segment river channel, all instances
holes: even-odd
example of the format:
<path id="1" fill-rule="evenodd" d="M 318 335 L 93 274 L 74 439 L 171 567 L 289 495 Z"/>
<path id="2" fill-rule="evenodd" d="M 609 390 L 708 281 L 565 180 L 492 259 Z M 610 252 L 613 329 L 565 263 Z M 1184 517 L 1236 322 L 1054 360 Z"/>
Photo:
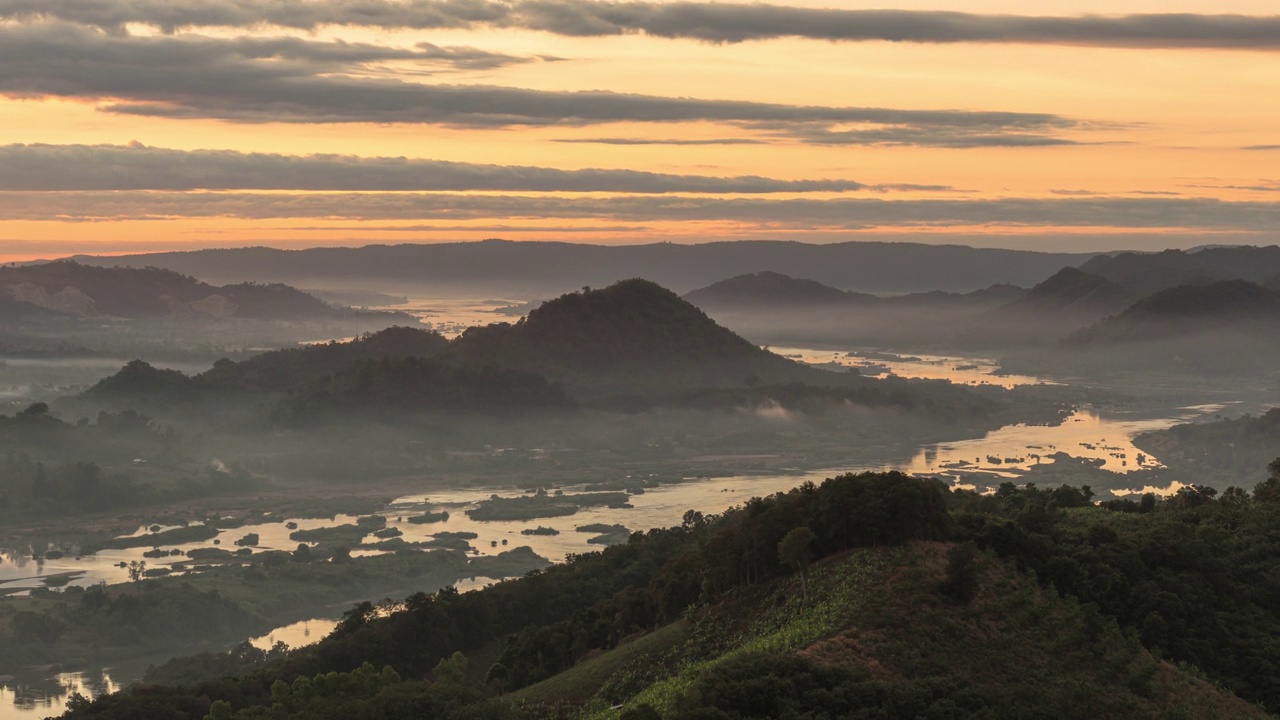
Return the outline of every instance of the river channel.
<path id="1" fill-rule="evenodd" d="M 790 489 L 806 481 L 819 482 L 840 472 L 893 469 L 955 481 L 976 475 L 1014 479 L 1058 453 L 1089 461 L 1137 488 L 1144 487 L 1141 470 L 1160 467 L 1159 458 L 1146 456 L 1131 443 L 1136 434 L 1181 423 L 1255 410 L 1264 399 L 1175 407 L 1121 414 L 1080 407 L 1059 425 L 1012 425 L 987 433 L 985 437 L 922 446 L 911 458 L 886 458 L 884 463 L 780 474 L 690 478 L 657 484 L 644 477 L 631 478 L 625 485 L 645 491 L 630 495 L 625 505 L 583 507 L 569 516 L 484 522 L 467 514 L 491 496 L 516 497 L 526 493 L 508 488 L 428 489 L 399 498 L 379 512 L 406 542 L 428 541 L 438 533 L 467 534 L 474 555 L 492 555 L 523 545 L 555 563 L 570 555 L 598 550 L 605 541 L 599 531 L 579 531 L 585 525 L 621 526 L 632 532 L 678 524 L 687 510 L 719 513 L 750 498 Z M 1043 382 L 1040 378 L 998 375 L 991 359 L 938 356 L 907 356 L 851 350 L 772 348 L 776 352 L 811 364 L 856 367 L 865 374 L 942 379 L 961 384 L 1013 386 Z M 128 581 L 128 562 L 146 559 L 152 568 L 183 561 L 181 557 L 144 559 L 145 548 L 104 551 L 78 558 L 73 547 L 57 560 L 36 559 L 32 548 L 0 549 L 0 589 L 35 588 L 56 575 L 59 583 L 84 586 Z M 35 672 L 29 677 L 0 677 L 0 720 L 24 720 L 58 714 L 73 691 L 90 697 L 136 680 L 142 669 L 120 667 L 74 672 Z M 297 548 L 290 532 L 355 523 L 355 517 L 340 515 L 332 519 L 296 518 L 244 524 L 205 541 L 163 546 L 184 552 L 205 547 L 235 548 L 235 541 L 253 532 L 260 536 L 254 551 Z M 280 627 L 251 641 L 263 649 L 279 641 L 296 648 L 318 641 L 333 628 L 335 619 L 320 617 Z M 431 523 L 411 522 L 423 513 L 446 513 L 448 519 Z M 458 584 L 468 591 L 493 581 L 473 577 Z M 583 485 L 552 489 L 569 495 L 593 490 Z M 155 528 L 143 526 L 133 534 L 151 533 Z"/>

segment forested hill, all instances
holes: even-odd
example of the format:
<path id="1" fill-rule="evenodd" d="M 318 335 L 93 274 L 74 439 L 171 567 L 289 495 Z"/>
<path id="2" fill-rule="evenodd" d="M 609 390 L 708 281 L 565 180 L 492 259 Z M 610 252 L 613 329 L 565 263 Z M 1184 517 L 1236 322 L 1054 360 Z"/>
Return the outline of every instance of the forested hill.
<path id="1" fill-rule="evenodd" d="M 150 674 L 168 682 L 72 705 L 69 718 L 381 718 L 672 718 L 1023 718 L 1264 718 L 1280 708 L 1280 680 L 1270 669 L 1280 662 L 1280 612 L 1273 600 L 1280 587 L 1280 476 L 1261 482 L 1254 493 L 1189 486 L 1163 502 L 1152 495 L 1094 506 L 1089 488 L 1020 489 L 1008 484 L 991 496 L 949 491 L 938 482 L 888 473 L 842 476 L 762 499 L 709 518 L 689 511 L 679 527 L 633 534 L 628 544 L 574 557 L 570 563 L 463 595 L 450 590 L 410 596 L 388 617 L 368 602 L 349 610 L 331 637 L 285 658 L 256 666 L 246 655 L 206 655 L 170 664 Z"/>
<path id="2" fill-rule="evenodd" d="M 489 364 L 544 373 L 553 377 L 586 380 L 607 377 L 616 381 L 667 379 L 681 385 L 693 382 L 740 385 L 750 372 L 763 379 L 796 378 L 810 370 L 762 349 L 711 320 L 707 315 L 666 288 L 646 280 L 633 279 L 619 282 L 604 289 L 567 294 L 543 304 L 517 323 L 471 328 L 454 341 L 445 357 L 467 364 Z"/>
<path id="3" fill-rule="evenodd" d="M 273 320 L 302 320 L 338 317 L 337 310 L 314 297 L 287 285 L 243 283 L 218 287 L 172 271 L 151 267 L 101 267 L 63 261 L 50 263 L 16 266 L 0 266 L 0 294 L 10 300 L 64 315 L 84 317 L 105 316 L 124 318 L 185 317 L 243 318 Z"/>
<path id="4" fill-rule="evenodd" d="M 1250 331 L 1280 330 L 1280 293 L 1244 280 L 1233 280 L 1201 284 L 1185 285 L 1161 291 L 1139 301 L 1123 311 L 1073 335 L 1067 342 L 1081 344 L 1144 340 L 1179 335 L 1191 335 L 1208 331 L 1225 331 L 1234 328 Z"/>
<path id="5" fill-rule="evenodd" d="M 1039 320 L 1049 318 L 1092 321 L 1125 308 L 1136 298 L 1135 293 L 1109 280 L 1069 266 L 1061 270 L 1023 295 L 997 311 L 998 315 L 1013 318 L 1033 318 Z"/>
<path id="6" fill-rule="evenodd" d="M 763 271 L 722 280 L 684 295 L 684 299 L 701 308 L 712 311 L 753 310 L 780 310 L 838 308 L 878 303 L 880 298 L 872 295 L 848 292 L 811 280 L 794 278 L 777 272 Z"/>
<path id="7" fill-rule="evenodd" d="M 1206 423 L 1181 424 L 1167 429 L 1143 433 L 1133 440 L 1139 448 L 1158 457 L 1171 468 L 1195 477 L 1210 479 L 1220 477 L 1233 478 L 1256 476 L 1261 468 L 1272 460 L 1280 450 L 1280 408 L 1274 408 L 1258 417 L 1246 416 Z M 1280 467 L 1274 467 L 1271 472 L 1280 474 Z"/>
<path id="8" fill-rule="evenodd" d="M 1241 279 L 1264 284 L 1280 275 L 1280 246 L 1260 247 L 1244 246 L 1239 247 L 1208 248 L 1194 251 L 1168 250 L 1158 253 L 1125 253 L 1097 256 L 1080 266 L 1084 271 L 1107 279 L 1145 294 L 1190 283 L 1203 283 L 1208 281 Z"/>
<path id="9" fill-rule="evenodd" d="M 240 362 L 221 359 L 210 370 L 191 378 L 177 371 L 157 369 L 142 361 L 131 362 L 115 374 L 100 381 L 86 392 L 89 397 L 124 399 L 147 397 L 159 399 L 184 400 L 241 391 L 283 392 L 350 368 L 361 361 L 432 357 L 448 346 L 448 340 L 434 331 L 403 327 L 393 327 L 345 342 L 330 342 L 265 352 Z"/>
<path id="10" fill-rule="evenodd" d="M 214 387 L 232 389 L 284 390 L 348 369 L 360 361 L 434 357 L 448 347 L 449 341 L 437 332 L 407 327 L 392 327 L 345 342 L 330 342 L 266 352 L 240 362 L 220 361 L 210 370 L 199 376 L 200 380 Z"/>

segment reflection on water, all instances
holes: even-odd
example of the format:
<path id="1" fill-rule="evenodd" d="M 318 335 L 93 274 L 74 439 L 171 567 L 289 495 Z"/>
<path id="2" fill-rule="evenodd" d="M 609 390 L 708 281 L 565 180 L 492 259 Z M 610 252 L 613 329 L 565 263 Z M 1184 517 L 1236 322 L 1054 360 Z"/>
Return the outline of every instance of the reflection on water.
<path id="1" fill-rule="evenodd" d="M 578 527 L 591 524 L 622 525 L 633 531 L 679 525 L 686 511 L 693 509 L 708 514 L 721 512 L 748 499 L 790 489 L 808 480 L 819 482 L 843 470 L 824 470 L 804 473 L 714 478 L 691 478 L 683 482 L 652 487 L 628 499 L 631 508 L 586 507 L 569 516 L 520 520 L 483 521 L 470 518 L 465 511 L 496 493 L 509 497 L 517 494 L 508 489 L 477 489 L 440 491 L 400 498 L 382 515 L 388 516 L 388 527 L 396 527 L 404 533 L 403 539 L 410 542 L 430 540 L 435 533 L 475 533 L 478 537 L 469 541 L 478 555 L 495 555 L 519 546 L 529 546 L 538 554 L 555 562 L 562 562 L 566 556 L 599 550 L 603 546 L 588 542 L 598 533 L 577 531 Z M 426 525 L 408 523 L 407 518 L 421 513 L 425 509 L 449 511 L 448 520 Z M 458 585 L 460 589 L 482 587 L 490 581 L 482 577 Z M 556 529 L 557 535 L 523 534 L 540 527 Z M 565 494 L 583 492 L 584 486 L 564 487 Z M 642 485 L 644 478 L 634 478 L 634 485 Z M 855 470 L 882 468 L 849 468 Z"/>
<path id="2" fill-rule="evenodd" d="M 999 368 L 997 361 L 987 358 L 914 354 L 907 356 L 861 350 L 836 350 L 774 346 L 769 348 L 772 352 L 808 364 L 831 368 L 852 368 L 869 377 L 884 377 L 890 375 L 906 378 L 944 380 L 963 385 L 987 385 L 1011 388 L 1025 385 L 1056 384 L 1045 379 L 1022 375 L 997 375 Z"/>
<path id="3" fill-rule="evenodd" d="M 469 327 L 487 325 L 500 322 L 515 322 L 520 316 L 496 313 L 498 309 L 520 304 L 524 301 L 500 299 L 419 298 L 410 298 L 406 304 L 373 308 L 369 309 L 405 312 L 417 318 L 423 323 L 447 337 L 452 338 L 460 334 Z"/>
<path id="4" fill-rule="evenodd" d="M 111 584 L 129 582 L 128 563 L 135 561 L 145 562 L 149 569 L 167 569 L 177 573 L 199 570 L 200 565 L 181 554 L 159 558 L 146 556 L 150 546 L 117 550 L 103 550 L 91 555 L 77 556 L 75 548 L 63 548 L 64 556 L 55 560 L 33 557 L 33 548 L 0 548 L 0 592 L 14 588 L 36 588 L 45 584 L 43 578 L 68 573 L 75 573 L 66 585 L 86 587 L 102 582 Z M 258 534 L 259 540 L 253 551 L 276 550 L 294 551 L 300 543 L 289 538 L 291 532 L 354 523 L 356 516 L 339 515 L 334 518 L 299 518 L 283 521 L 249 523 L 237 528 L 220 530 L 218 536 L 205 541 L 181 543 L 164 543 L 159 546 L 166 550 L 188 551 L 201 548 L 219 548 L 233 552 L 240 548 L 234 542 L 250 534 Z M 125 535 L 131 537 L 149 534 L 153 526 L 141 526 L 138 530 Z M 178 526 L 161 526 L 162 530 Z"/>
<path id="5" fill-rule="evenodd" d="M 291 648 L 299 648 L 308 646 L 318 642 L 330 633 L 337 625 L 337 621 L 332 619 L 316 618 L 297 622 L 277 628 L 262 636 L 249 639 L 252 645 L 263 650 L 269 650 L 281 642 Z"/>
<path id="6" fill-rule="evenodd" d="M 982 438 L 933 445 L 922 449 L 903 470 L 908 473 L 954 476 L 960 473 L 980 473 L 996 477 L 1014 478 L 1038 464 L 1052 462 L 1055 456 L 1089 460 L 1097 468 L 1118 474 L 1162 467 L 1159 461 L 1133 445 L 1132 440 L 1138 434 L 1163 429 L 1221 411 L 1224 405 L 1203 405 L 1183 408 L 1158 418 L 1129 418 L 1104 416 L 1088 408 L 1078 409 L 1060 424 L 1051 426 L 1011 425 L 990 432 Z"/>
<path id="7" fill-rule="evenodd" d="M 0 676 L 0 720 L 27 720 L 61 714 L 65 709 L 67 700 L 76 693 L 91 699 L 100 695 L 118 691 L 122 687 L 112 678 L 110 669 L 104 669 L 93 673 L 81 672 L 25 677 Z"/>

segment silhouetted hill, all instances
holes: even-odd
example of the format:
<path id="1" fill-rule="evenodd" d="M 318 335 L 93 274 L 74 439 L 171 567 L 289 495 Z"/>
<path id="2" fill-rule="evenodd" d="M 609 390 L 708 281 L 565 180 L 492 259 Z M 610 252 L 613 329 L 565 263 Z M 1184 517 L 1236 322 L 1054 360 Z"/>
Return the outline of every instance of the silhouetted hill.
<path id="1" fill-rule="evenodd" d="M 314 385 L 320 380 L 351 369 L 362 361 L 423 358 L 439 354 L 449 342 L 436 332 L 404 327 L 393 327 L 347 342 L 334 342 L 266 352 L 237 363 L 226 359 L 218 360 L 210 370 L 193 377 L 175 370 L 159 369 L 141 360 L 131 361 L 116 373 L 101 380 L 86 391 L 85 396 L 91 399 L 127 402 L 134 399 L 166 404 L 196 400 L 224 400 L 233 395 L 247 394 L 280 393 L 306 385 Z"/>
<path id="2" fill-rule="evenodd" d="M 1113 282 L 1073 267 L 1066 267 L 1033 288 L 1020 298 L 1000 308 L 998 312 L 1003 315 L 1033 318 L 1094 319 L 1116 312 L 1128 306 L 1134 300 L 1134 294 Z"/>
<path id="3" fill-rule="evenodd" d="M 737 310 L 760 311 L 806 310 L 830 308 L 840 308 L 878 303 L 881 299 L 872 295 L 848 292 L 811 280 L 795 278 L 776 272 L 764 271 L 729 278 L 691 292 L 683 296 L 686 301 L 706 310 L 730 311 Z"/>
<path id="4" fill-rule="evenodd" d="M 85 264 L 163 267 L 211 281 L 285 282 L 306 287 L 345 287 L 374 286 L 383 291 L 405 292 L 427 288 L 437 292 L 455 292 L 464 287 L 507 296 L 516 293 L 532 298 L 584 285 L 602 286 L 631 277 L 645 277 L 684 293 L 726 278 L 765 269 L 838 287 L 878 293 L 924 292 L 933 290 L 968 291 L 1003 282 L 1030 287 L 1065 265 L 1077 265 L 1093 255 L 1048 253 L 899 242 L 857 242 L 830 244 L 766 241 L 745 241 L 682 245 L 666 243 L 623 246 L 607 246 L 557 242 L 515 242 L 494 240 L 466 243 L 375 245 L 357 248 L 319 248 L 291 251 L 257 248 L 207 250 L 112 257 L 77 256 Z"/>
<path id="5" fill-rule="evenodd" d="M 940 291 L 932 291 L 885 298 L 886 305 L 892 307 L 939 307 L 962 308 L 973 310 L 987 309 L 1009 304 L 1025 297 L 1028 292 L 1025 288 L 1009 284 L 998 284 L 966 293 L 951 293 Z"/>
<path id="6" fill-rule="evenodd" d="M 226 388 L 280 390 L 349 369 L 358 361 L 433 357 L 448 347 L 448 340 L 437 332 L 405 327 L 393 327 L 346 342 L 333 342 L 267 352 L 237 363 L 226 360 L 219 361 L 213 368 L 198 377 L 206 384 Z"/>
<path id="7" fill-rule="evenodd" d="M 567 294 L 547 302 L 514 325 L 502 324 L 471 328 L 454 341 L 448 357 L 467 364 L 488 364 L 545 373 L 554 378 L 579 374 L 606 375 L 624 380 L 665 375 L 680 370 L 692 371 L 705 380 L 731 381 L 740 385 L 747 372 L 787 371 L 800 368 L 790 361 L 763 350 L 720 325 L 674 293 L 650 281 L 636 279 L 619 282 L 604 289 Z"/>
<path id="8" fill-rule="evenodd" d="M 1280 246 L 1259 247 L 1246 246 L 1241 247 L 1220 247 L 1189 251 L 1169 250 L 1158 253 L 1126 253 L 1097 256 L 1080 266 L 1083 270 L 1145 294 L 1182 285 L 1207 281 L 1241 279 L 1264 284 L 1280 275 Z"/>
<path id="9" fill-rule="evenodd" d="M 141 399 L 165 402 L 184 401 L 203 395 L 205 388 L 196 380 L 177 370 L 161 369 L 141 360 L 132 360 L 118 372 L 101 380 L 84 392 L 86 397 L 102 400 L 127 400 Z"/>
<path id="10" fill-rule="evenodd" d="M 334 308 L 307 294 L 286 285 L 245 283 L 216 287 L 170 270 L 156 268 L 104 267 L 61 261 L 46 264 L 0 267 L 0 293 L 15 301 L 71 316 L 105 316 L 133 318 L 184 316 L 226 318 L 233 317 L 271 320 L 329 318 L 338 314 Z"/>
<path id="11" fill-rule="evenodd" d="M 1222 331 L 1243 325 L 1248 327 L 1273 326 L 1280 330 L 1280 293 L 1241 279 L 1198 285 L 1185 285 L 1161 291 L 1135 303 L 1127 309 L 1073 335 L 1068 341 L 1076 344 L 1142 340 L 1212 331 Z"/>

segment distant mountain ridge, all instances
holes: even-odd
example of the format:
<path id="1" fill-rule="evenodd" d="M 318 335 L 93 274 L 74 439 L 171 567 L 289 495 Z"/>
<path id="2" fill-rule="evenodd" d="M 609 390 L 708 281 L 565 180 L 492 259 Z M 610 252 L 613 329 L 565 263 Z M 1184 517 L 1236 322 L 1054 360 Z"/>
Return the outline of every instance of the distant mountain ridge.
<path id="1" fill-rule="evenodd" d="M 560 242 L 519 242 L 490 240 L 475 242 L 281 250 L 259 247 L 103 257 L 77 255 L 74 259 L 85 264 L 162 267 L 211 281 L 287 282 L 312 287 L 373 287 L 385 291 L 404 292 L 425 286 L 453 292 L 462 287 L 483 288 L 490 292 L 536 297 L 583 285 L 602 287 L 626 278 L 645 277 L 681 293 L 727 278 L 764 269 L 845 289 L 896 294 L 937 290 L 968 291 L 1006 282 L 1030 287 L 1065 265 L 1080 265 L 1093 254 L 1050 253 L 914 243 L 856 242 L 829 244 L 771 241 L 741 241 L 683 245 L 668 243 L 608 246 Z"/>
<path id="2" fill-rule="evenodd" d="M 135 360 L 86 391 L 80 400 L 115 407 L 144 407 L 150 412 L 207 415 L 215 412 L 229 423 L 271 419 L 303 424 L 355 412 L 434 410 L 492 412 L 566 409 L 579 404 L 631 412 L 657 407 L 744 409 L 766 401 L 814 408 L 893 407 L 945 421 L 982 418 L 1001 410 L 1000 404 L 964 388 L 938 383 L 913 384 L 900 379 L 880 380 L 808 366 L 770 352 L 728 330 L 671 291 L 646 280 L 632 279 L 598 290 L 586 289 L 548 301 L 519 321 L 472 328 L 450 341 L 435 333 L 411 328 L 392 328 L 354 340 L 267 352 L 239 363 L 221 359 L 209 370 L 193 377 Z"/>
<path id="3" fill-rule="evenodd" d="M 104 316 L 126 318 L 175 317 L 244 318 L 270 320 L 330 318 L 339 315 L 336 309 L 314 297 L 287 285 L 242 283 L 217 287 L 173 271 L 158 268 L 102 267 L 66 261 L 45 264 L 16 266 L 0 266 L 0 295 L 13 301 L 63 315 L 82 317 Z"/>
<path id="4" fill-rule="evenodd" d="M 761 312 L 802 311 L 821 309 L 930 306 L 953 303 L 978 306 L 1003 304 L 1019 299 L 1028 292 L 1023 288 L 1008 284 L 998 284 L 965 293 L 956 293 L 937 290 L 893 296 L 881 296 L 838 289 L 809 279 L 797 278 L 771 271 L 760 271 L 722 280 L 683 295 L 684 299 L 705 310 Z"/>
<path id="5" fill-rule="evenodd" d="M 1028 291 L 1025 295 L 1002 307 L 997 311 L 999 315 L 1028 317 L 1042 319 L 1048 317 L 1092 321 L 1121 310 L 1133 302 L 1138 296 L 1135 292 L 1107 279 L 1073 267 L 1066 267 Z"/>
<path id="6" fill-rule="evenodd" d="M 563 405 L 563 393 L 547 381 L 572 381 L 576 387 L 628 387 L 740 386 L 752 374 L 767 382 L 843 377 L 804 366 L 766 351 L 722 327 L 670 291 L 646 280 L 633 279 L 602 289 L 567 294 L 547 302 L 514 325 L 506 322 L 470 329 L 451 342 L 435 332 L 397 326 L 347 342 L 336 342 L 267 352 L 238 363 L 221 359 L 208 371 L 193 377 L 136 361 L 89 389 L 85 396 L 102 399 L 146 398 L 183 401 L 293 393 L 295 409 L 323 403 L 346 407 L 365 402 L 407 407 L 417 403 L 427 408 L 448 400 L 449 407 L 459 407 L 469 398 L 490 408 L 501 406 L 503 397 L 518 405 Z"/>
<path id="7" fill-rule="evenodd" d="M 1145 294 L 1186 284 L 1238 279 L 1264 284 L 1280 277 L 1280 246 L 1255 247 L 1243 246 L 1239 247 L 1212 247 L 1194 251 L 1168 250 L 1158 253 L 1125 253 L 1097 256 L 1080 265 L 1080 269 Z"/>
<path id="8" fill-rule="evenodd" d="M 736 309 L 781 310 L 814 309 L 826 306 L 845 307 L 858 304 L 879 302 L 880 298 L 873 295 L 848 292 L 812 280 L 793 278 L 787 275 L 771 271 L 760 271 L 723 280 L 683 295 L 685 300 L 703 309 Z"/>
<path id="9" fill-rule="evenodd" d="M 1120 342 L 1228 330 L 1233 326 L 1254 329 L 1267 326 L 1280 330 L 1280 293 L 1244 279 L 1184 285 L 1157 292 L 1135 303 L 1123 311 L 1069 337 L 1068 343 Z"/>

